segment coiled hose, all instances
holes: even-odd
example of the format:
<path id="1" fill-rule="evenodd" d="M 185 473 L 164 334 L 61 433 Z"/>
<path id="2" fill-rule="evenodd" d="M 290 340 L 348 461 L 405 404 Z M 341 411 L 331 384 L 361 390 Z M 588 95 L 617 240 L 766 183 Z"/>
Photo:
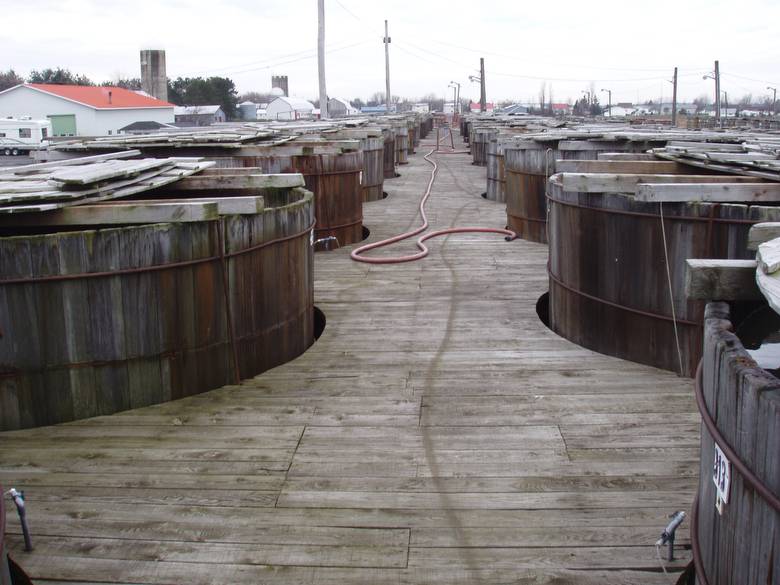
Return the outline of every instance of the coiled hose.
<path id="1" fill-rule="evenodd" d="M 437 151 L 436 146 L 423 157 L 432 166 L 431 174 L 426 190 L 419 204 L 419 209 L 422 220 L 422 224 L 416 229 L 376 242 L 364 245 L 354 250 L 349 256 L 355 261 L 373 264 L 388 264 L 410 262 L 424 258 L 429 254 L 429 250 L 423 243 L 429 239 L 453 233 L 493 233 L 505 236 L 506 241 L 511 241 L 517 237 L 516 233 L 507 229 L 476 227 L 456 227 L 437 230 L 425 234 L 417 239 L 416 245 L 420 251 L 414 254 L 388 257 L 369 257 L 362 255 L 366 252 L 393 244 L 415 236 L 429 228 L 429 222 L 425 210 L 426 203 L 431 194 L 438 168 L 437 162 L 430 157 Z M 457 154 L 457 151 L 445 151 L 444 154 Z"/>

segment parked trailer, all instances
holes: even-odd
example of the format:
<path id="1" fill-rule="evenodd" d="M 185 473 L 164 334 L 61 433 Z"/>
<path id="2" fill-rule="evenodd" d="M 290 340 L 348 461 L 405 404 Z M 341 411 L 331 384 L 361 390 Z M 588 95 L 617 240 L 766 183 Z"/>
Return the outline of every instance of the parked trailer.
<path id="1" fill-rule="evenodd" d="M 52 126 L 49 120 L 18 119 L 13 118 L 0 119 L 0 154 L 7 156 L 27 155 L 32 151 L 48 146 L 48 139 L 52 134 Z"/>

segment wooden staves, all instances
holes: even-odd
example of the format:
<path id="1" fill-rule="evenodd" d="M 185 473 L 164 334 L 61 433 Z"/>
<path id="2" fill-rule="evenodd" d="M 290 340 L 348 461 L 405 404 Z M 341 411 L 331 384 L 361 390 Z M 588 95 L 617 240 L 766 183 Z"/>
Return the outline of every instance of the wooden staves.
<path id="1" fill-rule="evenodd" d="M 683 198 L 661 204 L 643 200 L 640 194 L 661 186 L 682 192 L 689 187 L 706 191 L 728 185 L 730 189 L 755 188 L 755 178 L 717 175 L 657 175 L 601 172 L 597 173 L 563 173 L 554 176 L 549 183 L 550 209 L 550 318 L 552 328 L 561 335 L 590 349 L 692 376 L 700 355 L 703 302 L 685 296 L 686 259 L 751 259 L 746 246 L 749 227 L 754 222 L 780 220 L 780 208 L 768 205 L 745 205 L 740 198 L 716 203 L 702 202 L 700 197 Z M 604 161 L 599 170 L 626 170 L 625 161 Z"/>
<path id="2" fill-rule="evenodd" d="M 303 352 L 313 341 L 313 290 L 310 233 L 313 226 L 313 196 L 301 187 L 254 189 L 255 196 L 229 198 L 231 205 L 244 198 L 255 208 L 223 216 L 219 207 L 219 190 L 199 191 L 203 199 L 126 201 L 71 207 L 56 212 L 20 215 L 29 225 L 58 227 L 57 233 L 25 233 L 0 239 L 0 323 L 3 335 L 0 341 L 0 404 L 4 405 L 0 426 L 3 430 L 64 422 L 161 402 L 217 388 L 283 363 Z M 95 230 L 66 229 L 68 224 L 97 225 Z M 262 206 L 258 192 L 268 196 L 269 206 Z"/>
<path id="3" fill-rule="evenodd" d="M 706 311 L 701 386 L 706 415 L 712 418 L 717 432 L 755 478 L 777 497 L 780 491 L 780 379 L 757 364 L 733 330 L 739 323 L 732 324 L 729 306 L 724 303 L 709 303 Z M 716 509 L 716 488 L 713 476 L 716 443 L 713 433 L 703 424 L 701 433 L 700 478 L 697 514 L 698 518 L 696 538 L 702 561 L 700 583 L 705 577 L 710 585 L 729 585 L 737 583 L 775 583 L 780 559 L 780 542 L 777 538 L 777 528 L 780 524 L 780 514 L 736 468 L 734 460 L 729 460 L 730 480 L 727 503 Z M 776 368 L 777 364 L 770 361 L 764 367 Z"/>

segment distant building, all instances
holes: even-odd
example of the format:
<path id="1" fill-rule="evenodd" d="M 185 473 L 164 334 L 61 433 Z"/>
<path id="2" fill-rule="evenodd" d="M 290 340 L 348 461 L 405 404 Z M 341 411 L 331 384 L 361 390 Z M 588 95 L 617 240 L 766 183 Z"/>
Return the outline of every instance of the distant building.
<path id="1" fill-rule="evenodd" d="M 166 130 L 176 130 L 178 127 L 171 124 L 168 124 L 151 121 L 143 121 L 139 122 L 135 122 L 119 129 L 119 133 L 136 135 L 154 133 Z"/>
<path id="2" fill-rule="evenodd" d="M 604 107 L 604 117 L 626 117 L 631 116 L 635 114 L 637 109 L 632 105 L 628 103 L 628 106 L 619 104 L 611 106 L 611 110 L 608 106 Z"/>
<path id="3" fill-rule="evenodd" d="M 337 118 L 357 115 L 361 112 L 352 106 L 352 104 L 347 100 L 343 98 L 334 97 L 328 99 L 328 114 L 330 117 Z"/>
<path id="4" fill-rule="evenodd" d="M 174 109 L 175 122 L 177 126 L 187 127 L 200 126 L 208 126 L 217 123 L 226 121 L 226 115 L 219 105 L 202 105 L 198 106 L 176 106 Z"/>
<path id="5" fill-rule="evenodd" d="M 470 112 L 477 113 L 481 111 L 479 102 L 470 102 Z M 494 103 L 486 103 L 486 107 L 485 112 L 492 112 L 494 109 Z"/>
<path id="6" fill-rule="evenodd" d="M 385 114 L 387 111 L 386 104 L 383 104 L 375 106 L 365 106 L 361 108 L 361 113 L 374 114 Z"/>
<path id="7" fill-rule="evenodd" d="M 553 114 L 557 116 L 567 116 L 572 114 L 573 108 L 572 104 L 562 103 L 553 103 L 552 108 Z"/>
<path id="8" fill-rule="evenodd" d="M 635 109 L 635 115 L 654 115 L 671 116 L 673 109 L 673 102 L 663 102 L 653 103 L 649 102 L 644 104 L 638 104 Z M 677 107 L 677 112 L 680 113 L 694 114 L 697 110 L 696 104 L 690 103 L 678 102 Z"/>
<path id="9" fill-rule="evenodd" d="M 506 115 L 523 115 L 529 113 L 529 107 L 521 104 L 513 104 L 499 110 L 499 113 Z"/>
<path id="10" fill-rule="evenodd" d="M 270 102 L 266 109 L 266 118 L 272 120 L 295 120 L 303 118 L 310 118 L 314 116 L 314 105 L 307 101 L 302 99 L 280 96 Z"/>
<path id="11" fill-rule="evenodd" d="M 117 134 L 125 127 L 135 122 L 148 121 L 169 124 L 174 123 L 174 105 L 139 93 L 118 87 L 45 84 L 22 84 L 0 92 L 0 117 L 28 117 L 51 120 L 53 136 L 97 136 Z"/>
<path id="12" fill-rule="evenodd" d="M 430 105 L 427 103 L 413 103 L 411 109 L 412 111 L 418 113 L 428 113 L 430 110 Z"/>

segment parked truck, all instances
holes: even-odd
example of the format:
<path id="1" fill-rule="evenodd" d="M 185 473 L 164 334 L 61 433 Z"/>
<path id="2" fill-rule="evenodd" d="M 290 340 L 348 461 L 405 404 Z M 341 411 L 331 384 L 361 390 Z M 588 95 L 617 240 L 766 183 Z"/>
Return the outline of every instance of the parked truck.
<path id="1" fill-rule="evenodd" d="M 0 153 L 6 156 L 29 155 L 31 151 L 37 150 L 48 146 L 48 140 L 52 133 L 52 123 L 48 120 L 34 120 L 30 118 L 2 118 L 0 122 Z"/>

